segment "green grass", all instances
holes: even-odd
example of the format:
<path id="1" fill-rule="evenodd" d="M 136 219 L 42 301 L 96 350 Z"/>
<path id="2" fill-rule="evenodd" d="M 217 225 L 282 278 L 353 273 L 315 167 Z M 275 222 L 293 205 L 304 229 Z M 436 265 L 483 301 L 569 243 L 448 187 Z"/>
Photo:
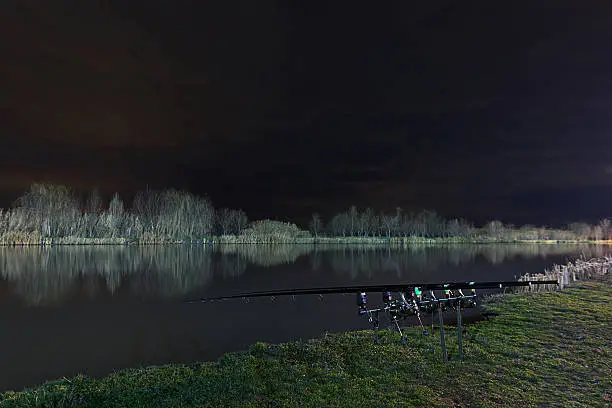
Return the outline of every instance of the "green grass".
<path id="1" fill-rule="evenodd" d="M 383 331 L 380 345 L 373 345 L 371 330 L 327 335 L 319 339 L 275 345 L 257 342 L 248 352 L 227 354 L 217 362 L 188 365 L 154 367 L 121 371 L 101 379 L 79 377 L 61 380 L 19 393 L 5 393 L 0 396 L 0 407 L 217 407 L 222 406 L 265 407 L 543 407 L 605 407 L 612 403 L 611 358 L 612 289 L 608 283 L 582 283 L 575 287 L 559 292 L 513 294 L 489 299 L 487 309 L 500 312 L 499 317 L 469 325 L 464 338 L 465 362 L 457 361 L 456 332 L 449 326 L 446 331 L 451 362 L 441 363 L 438 331 L 435 336 L 424 337 L 415 329 L 408 329 L 408 345 L 402 347 L 397 334 Z"/>

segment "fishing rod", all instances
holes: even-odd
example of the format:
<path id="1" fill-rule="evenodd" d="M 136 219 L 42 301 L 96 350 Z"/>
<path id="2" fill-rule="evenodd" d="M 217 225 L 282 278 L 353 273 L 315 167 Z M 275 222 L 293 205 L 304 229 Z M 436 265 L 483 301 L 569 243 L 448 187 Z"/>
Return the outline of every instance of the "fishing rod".
<path id="1" fill-rule="evenodd" d="M 482 282 L 464 282 L 442 283 L 420 283 L 373 285 L 349 286 L 290 289 L 270 291 L 256 291 L 216 297 L 203 298 L 189 301 L 189 303 L 214 301 L 243 298 L 270 297 L 300 295 L 312 295 L 339 294 L 363 292 L 406 292 L 415 287 L 425 290 L 431 290 L 478 289 L 497 289 L 511 287 L 518 287 L 531 286 L 537 284 L 558 284 L 557 280 L 534 280 L 530 281 L 504 281 Z"/>
<path id="2" fill-rule="evenodd" d="M 358 315 L 367 317 L 375 332 L 374 343 L 378 345 L 381 316 L 388 319 L 390 326 L 395 327 L 400 335 L 402 344 L 406 344 L 406 338 L 399 323 L 408 318 L 416 316 L 424 335 L 428 337 L 429 333 L 423 326 L 422 314 L 431 314 L 431 321 L 432 333 L 434 329 L 434 315 L 437 311 L 440 330 L 440 340 L 443 361 L 448 361 L 448 357 L 445 338 L 443 313 L 449 310 L 456 310 L 458 335 L 459 359 L 463 360 L 462 317 L 462 309 L 477 307 L 476 289 L 497 289 L 515 287 L 530 287 L 534 285 L 558 285 L 557 280 L 528 280 L 521 281 L 458 282 L 444 283 L 421 283 L 328 287 L 293 289 L 249 292 L 224 296 L 204 298 L 190 302 L 203 302 L 280 296 L 339 294 L 355 293 L 358 310 Z M 378 307 L 368 308 L 368 292 L 381 292 L 383 304 Z M 435 291 L 444 291 L 441 297 L 436 296 Z M 470 290 L 466 295 L 462 290 Z"/>

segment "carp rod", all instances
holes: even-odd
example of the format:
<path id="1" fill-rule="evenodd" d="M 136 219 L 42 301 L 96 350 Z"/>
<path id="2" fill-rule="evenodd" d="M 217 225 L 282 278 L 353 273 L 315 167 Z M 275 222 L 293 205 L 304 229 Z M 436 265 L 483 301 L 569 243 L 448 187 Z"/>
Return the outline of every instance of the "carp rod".
<path id="1" fill-rule="evenodd" d="M 190 303 L 268 297 L 306 295 L 342 294 L 355 293 L 359 316 L 366 316 L 371 324 L 375 332 L 374 343 L 378 345 L 379 339 L 380 316 L 387 317 L 390 325 L 395 327 L 401 336 L 402 344 L 406 344 L 406 337 L 400 326 L 400 321 L 416 316 L 425 336 L 429 335 L 423 324 L 421 315 L 425 313 L 431 314 L 432 333 L 434 328 L 434 315 L 437 311 L 440 331 L 440 340 L 443 362 L 448 361 L 444 327 L 443 312 L 450 310 L 456 311 L 457 319 L 457 330 L 459 353 L 459 359 L 463 361 L 462 310 L 469 308 L 475 308 L 477 304 L 476 289 L 497 289 L 515 287 L 530 287 L 534 285 L 558 285 L 558 280 L 528 280 L 526 281 L 508 281 L 429 283 L 370 285 L 292 289 L 269 291 L 257 291 L 186 301 Z M 367 292 L 382 292 L 382 299 L 383 305 L 369 309 Z M 437 297 L 433 291 L 443 291 L 443 297 Z M 468 294 L 464 294 L 463 290 L 469 290 Z M 391 292 L 399 294 L 394 297 Z"/>
<path id="2" fill-rule="evenodd" d="M 248 292 L 236 294 L 196 299 L 187 301 L 189 303 L 215 301 L 244 298 L 271 297 L 282 296 L 305 295 L 343 294 L 350 293 L 373 292 L 408 292 L 415 288 L 428 291 L 437 290 L 478 289 L 496 289 L 512 287 L 521 287 L 545 284 L 554 285 L 558 284 L 557 280 L 531 280 L 529 281 L 512 281 L 464 282 L 438 283 L 417 283 L 395 284 L 371 285 L 306 288 Z"/>

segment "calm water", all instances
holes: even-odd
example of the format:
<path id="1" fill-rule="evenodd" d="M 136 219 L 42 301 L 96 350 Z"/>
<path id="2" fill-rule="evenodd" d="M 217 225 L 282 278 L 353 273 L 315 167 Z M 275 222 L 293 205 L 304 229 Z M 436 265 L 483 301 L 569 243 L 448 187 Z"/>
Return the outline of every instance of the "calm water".
<path id="1" fill-rule="evenodd" d="M 610 252 L 610 248 L 572 245 L 478 245 L 453 247 L 422 247 L 406 250 L 351 248 L 325 248 L 317 250 L 309 246 L 229 246 L 216 249 L 188 247 L 106 247 L 0 248 L 0 391 L 20 389 L 64 376 L 73 376 L 80 373 L 99 377 L 120 368 L 215 359 L 225 352 L 240 350 L 257 341 L 277 342 L 320 336 L 323 332 L 368 328 L 367 320 L 357 317 L 353 296 L 336 295 L 252 300 L 248 304 L 242 300 L 207 303 L 187 303 L 186 300 L 248 291 L 334 285 L 481 280 L 510 280 L 523 273 L 537 273 L 552 265 L 581 255 L 600 256 Z"/>

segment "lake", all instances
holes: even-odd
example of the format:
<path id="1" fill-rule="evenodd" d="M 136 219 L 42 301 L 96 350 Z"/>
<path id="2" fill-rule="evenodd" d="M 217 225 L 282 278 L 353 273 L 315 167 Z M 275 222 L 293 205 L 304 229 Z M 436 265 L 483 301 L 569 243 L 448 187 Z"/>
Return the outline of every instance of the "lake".
<path id="1" fill-rule="evenodd" d="M 365 318 L 357 316 L 354 295 L 301 296 L 215 302 L 186 302 L 194 299 L 259 290 L 386 283 L 503 280 L 512 280 L 524 273 L 538 273 L 551 266 L 580 256 L 593 257 L 612 253 L 612 247 L 580 245 L 553 245 L 507 244 L 499 245 L 424 246 L 398 250 L 376 247 L 322 247 L 289 245 L 261 246 L 256 245 L 209 247 L 181 246 L 118 246 L 0 247 L 0 391 L 17 390 L 61 377 L 82 374 L 99 377 L 122 368 L 213 360 L 226 352 L 243 350 L 256 341 L 277 342 L 318 337 L 327 332 L 370 328 Z"/>

